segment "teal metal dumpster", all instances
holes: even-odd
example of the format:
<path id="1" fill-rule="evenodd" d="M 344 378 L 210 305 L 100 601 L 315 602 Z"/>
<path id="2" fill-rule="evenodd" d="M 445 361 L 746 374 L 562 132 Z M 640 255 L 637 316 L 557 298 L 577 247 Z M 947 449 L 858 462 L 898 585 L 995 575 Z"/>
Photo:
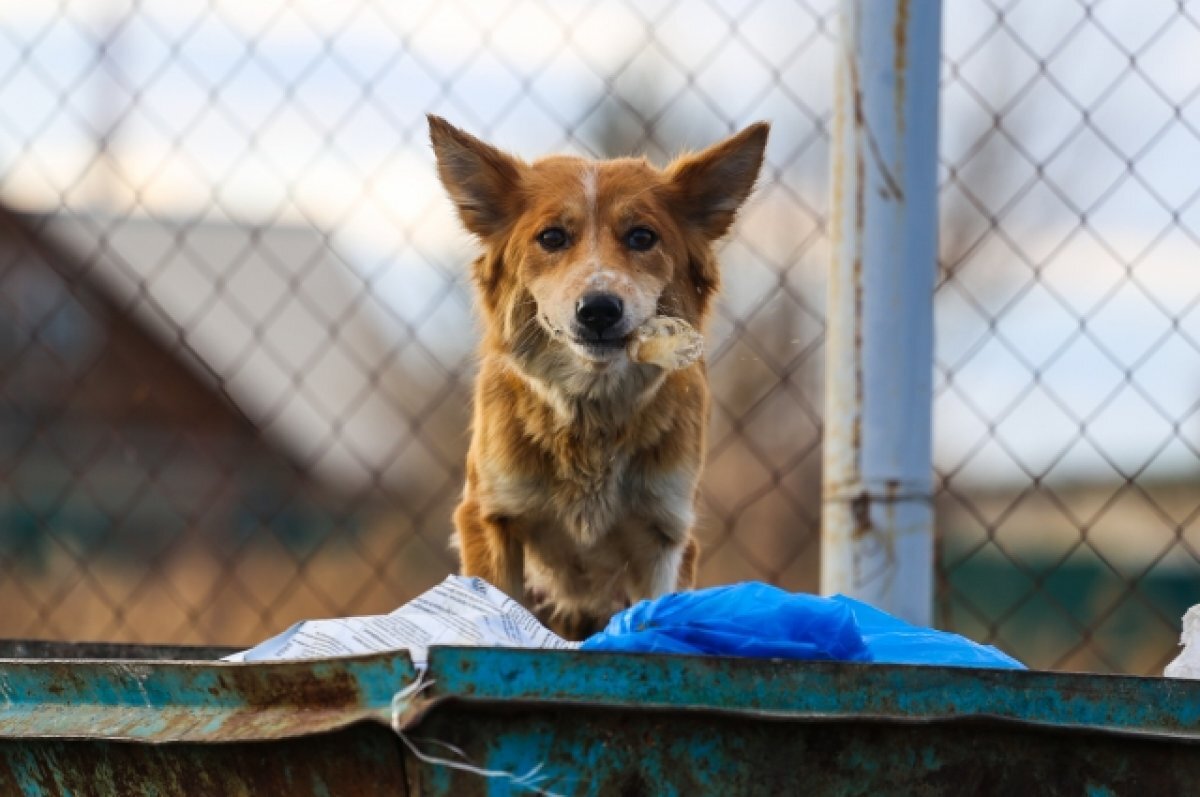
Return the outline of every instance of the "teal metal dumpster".
<path id="1" fill-rule="evenodd" d="M 213 661 L 220 649 L 0 643 L 0 795 L 508 795 L 542 793 L 565 795 L 737 795 L 1194 794 L 1200 781 L 1200 683 L 1098 675 L 475 648 L 434 648 L 421 681 L 403 653 L 334 660 L 240 664 Z"/>

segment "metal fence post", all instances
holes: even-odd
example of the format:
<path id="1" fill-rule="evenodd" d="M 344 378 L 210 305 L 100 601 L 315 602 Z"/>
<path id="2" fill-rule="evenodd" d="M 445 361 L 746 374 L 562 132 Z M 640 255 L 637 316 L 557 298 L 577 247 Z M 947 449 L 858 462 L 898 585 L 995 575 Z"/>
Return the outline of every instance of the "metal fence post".
<path id="1" fill-rule="evenodd" d="M 836 92 L 833 137 L 831 227 L 833 261 L 829 280 L 821 580 L 823 593 L 839 592 L 860 598 L 913 622 L 931 623 L 933 535 L 931 443 L 933 342 L 932 297 L 936 268 L 937 212 L 937 143 L 941 0 L 841 0 L 840 43 L 835 70 Z"/>

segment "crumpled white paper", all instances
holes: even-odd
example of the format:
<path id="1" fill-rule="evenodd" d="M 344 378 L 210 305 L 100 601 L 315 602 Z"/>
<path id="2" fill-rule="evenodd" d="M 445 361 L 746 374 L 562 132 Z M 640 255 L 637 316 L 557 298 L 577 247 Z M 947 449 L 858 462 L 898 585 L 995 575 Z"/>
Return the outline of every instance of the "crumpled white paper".
<path id="1" fill-rule="evenodd" d="M 436 645 L 459 645 L 567 649 L 577 648 L 579 644 L 564 640 L 546 628 L 519 603 L 482 579 L 451 575 L 440 584 L 387 615 L 380 615 L 303 621 L 252 648 L 226 657 L 226 661 L 247 662 L 338 657 L 407 649 L 415 666 L 420 670 L 426 666 L 429 647 Z"/>
<path id="2" fill-rule="evenodd" d="M 1167 665 L 1164 671 L 1164 676 L 1174 678 L 1200 679 L 1200 605 L 1191 607 L 1184 615 L 1182 622 L 1181 644 L 1183 649 L 1179 656 Z"/>

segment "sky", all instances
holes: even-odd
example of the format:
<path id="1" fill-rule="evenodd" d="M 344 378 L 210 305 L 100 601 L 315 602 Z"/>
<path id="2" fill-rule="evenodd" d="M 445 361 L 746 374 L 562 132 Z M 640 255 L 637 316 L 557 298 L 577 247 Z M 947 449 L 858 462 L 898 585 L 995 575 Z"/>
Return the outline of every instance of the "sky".
<path id="1" fill-rule="evenodd" d="M 121 2 L 4 3 L 0 8 L 0 196 L 21 207 L 233 220 L 242 223 L 299 222 L 321 227 L 395 315 L 379 320 L 393 335 L 408 334 L 403 319 L 431 317 L 429 331 L 461 332 L 465 304 L 444 294 L 473 252 L 436 183 L 424 130 L 424 113 L 436 112 L 526 157 L 558 149 L 595 153 L 607 123 L 632 130 L 636 120 L 612 93 L 642 94 L 655 123 L 654 158 L 700 145 L 761 117 L 774 122 L 768 169 L 742 234 L 725 252 L 737 261 L 716 335 L 748 309 L 769 302 L 781 266 L 820 316 L 824 286 L 824 218 L 834 2 L 426 2 L 143 2 L 132 12 Z M 1011 482 L 1047 472 L 1064 479 L 1196 472 L 1200 442 L 1200 188 L 1200 25 L 1173 2 L 1109 0 L 1093 4 L 946 0 L 943 38 L 942 209 L 965 253 L 938 294 L 936 448 L 939 469 L 964 482 Z M 97 138 L 114 129 L 109 151 L 120 175 L 93 167 Z"/>

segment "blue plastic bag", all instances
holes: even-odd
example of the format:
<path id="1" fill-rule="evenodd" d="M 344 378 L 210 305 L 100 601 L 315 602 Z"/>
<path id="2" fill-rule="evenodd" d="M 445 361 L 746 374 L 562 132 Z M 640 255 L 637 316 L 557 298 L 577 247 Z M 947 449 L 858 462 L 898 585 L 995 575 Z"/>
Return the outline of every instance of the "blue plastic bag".
<path id="1" fill-rule="evenodd" d="M 642 601 L 614 616 L 603 631 L 583 641 L 583 650 L 734 655 L 753 657 L 869 661 L 868 651 L 858 630 L 851 607 L 811 595 L 793 594 L 765 583 L 751 582 L 688 592 L 673 593 L 651 601 Z"/>
<path id="2" fill-rule="evenodd" d="M 840 595 L 829 598 L 785 591 L 760 582 L 746 583 L 667 595 L 652 601 L 643 601 L 614 616 L 603 631 L 583 641 L 582 650 L 697 654 L 816 660 L 871 661 L 887 663 L 1024 669 L 1023 665 L 995 648 L 970 641 L 958 635 L 912 625 L 861 602 Z"/>
<path id="3" fill-rule="evenodd" d="M 1022 663 L 994 647 L 978 643 L 956 634 L 913 625 L 860 601 L 841 595 L 836 595 L 828 599 L 850 608 L 854 615 L 860 633 L 874 663 L 917 664 L 1008 669 L 1026 669 Z"/>

